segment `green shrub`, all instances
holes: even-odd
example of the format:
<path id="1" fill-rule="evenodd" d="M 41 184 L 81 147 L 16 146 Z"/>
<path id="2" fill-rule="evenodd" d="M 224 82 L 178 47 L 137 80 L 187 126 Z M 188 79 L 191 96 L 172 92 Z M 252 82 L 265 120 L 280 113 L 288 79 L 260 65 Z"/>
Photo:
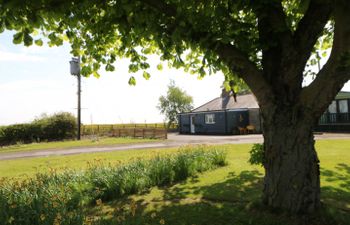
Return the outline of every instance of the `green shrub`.
<path id="1" fill-rule="evenodd" d="M 182 148 L 178 154 L 162 156 L 158 156 L 149 160 L 137 160 L 130 163 L 118 166 L 105 165 L 100 163 L 92 165 L 85 171 L 80 172 L 69 170 L 59 173 L 54 170 L 50 170 L 49 174 L 37 174 L 35 178 L 31 178 L 21 181 L 8 180 L 4 179 L 0 181 L 0 224 L 8 225 L 11 224 L 36 224 L 40 225 L 49 224 L 58 224 L 65 225 L 72 224 L 77 225 L 86 222 L 86 212 L 84 208 L 85 205 L 118 198 L 127 195 L 142 192 L 154 186 L 160 186 L 172 184 L 173 182 L 183 180 L 198 173 L 221 166 L 226 165 L 226 154 L 212 147 L 204 146 L 198 147 L 188 147 Z"/>
<path id="2" fill-rule="evenodd" d="M 41 136 L 40 138 L 44 140 L 51 141 L 61 140 L 74 138 L 76 135 L 77 126 L 76 119 L 71 113 L 65 112 L 59 112 L 61 113 L 56 113 L 50 116 L 45 115 L 40 118 L 35 120 L 32 124 L 34 124 L 40 127 L 41 129 Z"/>
<path id="3" fill-rule="evenodd" d="M 39 138 L 41 134 L 40 127 L 35 124 L 14 124 L 16 125 L 12 125 L 1 127 L 0 130 L 0 145 L 7 145 L 21 143 L 30 143 L 35 141 Z"/>
<path id="4" fill-rule="evenodd" d="M 61 112 L 62 113 L 57 113 L 50 116 L 44 116 L 36 120 L 31 123 L 23 124 L 18 124 L 0 127 L 0 146 L 9 145 L 20 143 L 28 143 L 44 141 L 50 141 L 67 139 L 71 139 L 75 137 L 77 128 L 76 121 L 75 117 L 71 113 Z"/>
<path id="5" fill-rule="evenodd" d="M 259 165 L 263 166 L 265 160 L 264 153 L 264 145 L 262 144 L 254 144 L 251 150 L 250 151 L 250 156 L 249 160 L 248 160 L 250 164 L 255 165 Z"/>

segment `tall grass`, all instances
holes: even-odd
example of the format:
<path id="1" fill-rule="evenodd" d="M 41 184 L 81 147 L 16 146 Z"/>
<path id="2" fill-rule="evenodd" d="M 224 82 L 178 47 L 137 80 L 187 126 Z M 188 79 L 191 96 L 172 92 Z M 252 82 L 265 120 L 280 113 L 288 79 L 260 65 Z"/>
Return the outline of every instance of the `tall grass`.
<path id="1" fill-rule="evenodd" d="M 226 154 L 222 151 L 215 148 L 217 147 L 201 146 L 191 147 L 187 146 L 180 149 L 177 154 L 161 156 L 157 156 L 149 160 L 137 159 L 127 164 L 119 165 L 108 165 L 100 163 L 94 163 L 85 171 L 77 171 L 69 170 L 59 173 L 53 170 L 46 174 L 37 174 L 36 178 L 31 178 L 21 181 L 15 181 L 6 179 L 0 180 L 0 224 L 53 224 L 57 225 L 74 224 L 82 224 L 86 223 L 86 216 L 84 211 L 84 207 L 89 204 L 99 204 L 100 202 L 119 198 L 123 196 L 142 192 L 154 186 L 159 186 L 168 185 L 185 179 L 198 173 L 226 165 Z"/>

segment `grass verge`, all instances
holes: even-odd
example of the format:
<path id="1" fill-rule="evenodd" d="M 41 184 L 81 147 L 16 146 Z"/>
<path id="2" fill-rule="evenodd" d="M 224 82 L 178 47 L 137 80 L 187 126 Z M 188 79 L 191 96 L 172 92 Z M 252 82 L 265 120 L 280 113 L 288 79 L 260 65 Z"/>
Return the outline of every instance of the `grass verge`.
<path id="1" fill-rule="evenodd" d="M 224 225 L 234 224 L 243 225 L 247 224 L 256 225 L 297 225 L 301 224 L 316 225 L 350 225 L 350 140 L 317 140 L 316 145 L 321 167 L 321 199 L 324 207 L 320 213 L 311 218 L 300 216 L 291 216 L 284 214 L 273 214 L 259 204 L 263 185 L 263 169 L 259 166 L 252 166 L 248 162 L 251 144 L 216 146 L 217 148 L 226 147 L 228 166 L 203 173 L 171 186 L 155 187 L 143 193 L 130 196 L 118 200 L 98 202 L 85 208 L 89 216 L 85 218 L 85 224 L 97 223 L 104 224 L 158 224 L 189 225 L 194 224 L 199 225 L 203 224 Z M 142 150 L 80 155 L 65 157 L 51 157 L 40 159 L 30 159 L 30 164 L 22 166 L 26 160 L 19 160 L 5 161 L 0 163 L 10 163 L 0 169 L 0 176 L 18 167 L 22 168 L 16 173 L 11 173 L 15 176 L 28 170 L 34 165 L 39 166 L 44 170 L 48 160 L 54 169 L 64 165 L 72 166 L 76 168 L 86 165 L 86 161 L 90 161 L 95 158 L 106 163 L 119 161 L 123 163 L 133 158 L 148 158 L 160 154 L 177 152 L 177 149 Z"/>
<path id="2" fill-rule="evenodd" d="M 84 224 L 86 219 L 84 207 L 96 202 L 97 205 L 101 205 L 102 201 L 115 199 L 132 194 L 143 192 L 154 186 L 163 186 L 178 182 L 202 172 L 226 165 L 226 156 L 224 152 L 218 150 L 214 147 L 200 146 L 182 148 L 178 153 L 165 156 L 158 156 L 149 160 L 140 159 L 127 164 L 117 165 L 93 164 L 87 171 L 71 171 L 67 170 L 62 173 L 53 170 L 48 174 L 37 174 L 35 178 L 31 178 L 20 181 L 8 179 L 3 179 L 0 183 L 0 213 L 1 223 L 8 224 L 48 224 Z"/>
<path id="3" fill-rule="evenodd" d="M 2 147 L 0 147 L 0 153 L 18 152 L 31 151 L 41 150 L 56 149 L 65 149 L 81 147 L 92 147 L 107 146 L 123 144 L 129 144 L 140 143 L 160 141 L 155 139 L 141 139 L 125 137 L 121 138 L 110 137 L 110 138 L 89 139 L 85 139 L 77 141 L 77 140 L 64 141 L 50 142 L 46 142 L 26 144 L 20 144 Z"/>

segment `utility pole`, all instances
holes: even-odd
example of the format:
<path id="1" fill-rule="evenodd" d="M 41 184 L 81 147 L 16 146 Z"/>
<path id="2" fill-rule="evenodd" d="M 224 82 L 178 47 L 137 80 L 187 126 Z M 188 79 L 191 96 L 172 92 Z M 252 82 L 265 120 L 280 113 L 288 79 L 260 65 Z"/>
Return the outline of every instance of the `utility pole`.
<path id="1" fill-rule="evenodd" d="M 70 69 L 71 75 L 76 76 L 77 76 L 78 86 L 77 94 L 78 98 L 77 113 L 77 140 L 80 140 L 81 138 L 81 83 L 80 64 L 80 56 L 76 58 L 72 58 L 72 59 L 70 62 Z"/>

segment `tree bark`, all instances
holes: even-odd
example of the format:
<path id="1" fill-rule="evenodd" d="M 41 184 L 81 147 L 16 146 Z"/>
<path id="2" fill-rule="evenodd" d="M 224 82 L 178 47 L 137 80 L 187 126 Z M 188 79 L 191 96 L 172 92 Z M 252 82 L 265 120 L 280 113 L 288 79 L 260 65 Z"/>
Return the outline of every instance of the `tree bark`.
<path id="1" fill-rule="evenodd" d="M 314 146 L 313 125 L 315 122 L 316 118 L 312 118 L 312 115 L 306 115 L 294 107 L 285 107 L 279 106 L 272 110 L 262 107 L 264 136 L 264 142 L 265 160 L 264 164 L 265 170 L 265 175 L 263 197 L 263 202 L 268 206 L 272 208 L 285 210 L 291 213 L 311 213 L 317 210 L 320 205 L 320 184 L 319 161 Z"/>

